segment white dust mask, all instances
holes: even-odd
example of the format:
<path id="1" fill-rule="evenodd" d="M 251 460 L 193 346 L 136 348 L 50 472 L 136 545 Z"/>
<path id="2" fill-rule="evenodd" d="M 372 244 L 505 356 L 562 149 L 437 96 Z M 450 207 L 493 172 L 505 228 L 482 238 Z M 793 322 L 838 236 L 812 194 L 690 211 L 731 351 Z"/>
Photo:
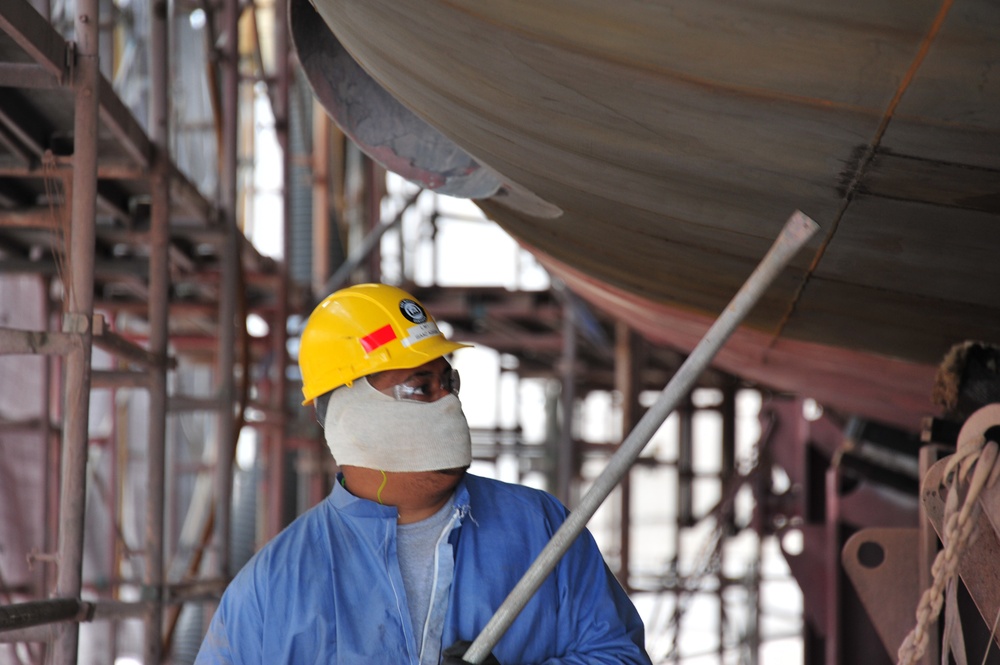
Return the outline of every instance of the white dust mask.
<path id="1" fill-rule="evenodd" d="M 398 400 L 373 388 L 366 379 L 360 379 L 331 393 L 324 425 L 326 441 L 338 465 L 348 465 L 394 472 L 428 471 L 467 467 L 472 462 L 470 430 L 457 396 L 450 394 L 434 402 Z"/>

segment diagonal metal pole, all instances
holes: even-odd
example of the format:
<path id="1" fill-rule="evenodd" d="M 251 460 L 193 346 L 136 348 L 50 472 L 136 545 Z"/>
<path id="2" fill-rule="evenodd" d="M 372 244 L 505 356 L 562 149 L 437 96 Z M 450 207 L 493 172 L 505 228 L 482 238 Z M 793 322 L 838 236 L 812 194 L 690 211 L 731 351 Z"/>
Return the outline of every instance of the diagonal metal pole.
<path id="1" fill-rule="evenodd" d="M 490 652 L 577 537 L 584 529 L 589 520 L 636 460 L 645 446 L 679 402 L 691 389 L 696 380 L 774 280 L 796 253 L 819 228 L 816 222 L 797 210 L 787 221 L 779 236 L 759 265 L 668 383 L 655 403 L 640 420 L 610 460 L 607 466 L 523 576 L 464 654 L 463 661 L 480 664 Z"/>
<path id="2" fill-rule="evenodd" d="M 339 289 L 349 278 L 351 273 L 359 267 L 369 256 L 373 252 L 382 236 L 390 229 L 400 224 L 406 211 L 414 204 L 419 196 L 425 190 L 419 189 L 405 200 L 394 218 L 380 223 L 365 236 L 360 245 L 325 283 L 320 295 L 331 293 Z"/>

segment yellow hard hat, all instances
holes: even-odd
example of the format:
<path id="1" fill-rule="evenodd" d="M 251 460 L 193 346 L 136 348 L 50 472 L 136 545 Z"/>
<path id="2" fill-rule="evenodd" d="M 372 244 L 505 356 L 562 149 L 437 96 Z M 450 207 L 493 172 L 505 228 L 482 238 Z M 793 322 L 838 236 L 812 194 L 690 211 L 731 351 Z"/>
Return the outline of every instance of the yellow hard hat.
<path id="1" fill-rule="evenodd" d="M 343 385 L 350 385 L 358 378 L 384 370 L 413 368 L 469 345 L 448 341 L 440 331 L 435 320 L 413 296 L 398 288 L 382 284 L 361 284 L 342 289 L 326 297 L 312 312 L 302 333 L 299 350 L 299 362 L 303 383 L 304 406 L 310 404 L 315 398 Z"/>

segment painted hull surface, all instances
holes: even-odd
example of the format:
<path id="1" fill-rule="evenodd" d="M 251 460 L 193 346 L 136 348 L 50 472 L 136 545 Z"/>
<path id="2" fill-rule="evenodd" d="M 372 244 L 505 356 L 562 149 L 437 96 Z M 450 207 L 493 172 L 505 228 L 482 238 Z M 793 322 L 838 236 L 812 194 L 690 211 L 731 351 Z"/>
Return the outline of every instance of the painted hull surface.
<path id="1" fill-rule="evenodd" d="M 599 307 L 624 316 L 651 340 L 689 351 L 746 279 L 793 210 L 802 210 L 823 228 L 761 302 L 716 363 L 721 368 L 776 388 L 814 397 L 834 408 L 912 429 L 934 409 L 930 395 L 936 365 L 953 344 L 967 340 L 1000 342 L 1000 43 L 1000 5 L 990 0 L 760 1 L 685 0 L 672 2 L 460 1 L 316 0 L 315 5 L 332 35 L 374 81 L 501 183 L 495 193 L 477 200 L 481 207 L 572 288 Z"/>

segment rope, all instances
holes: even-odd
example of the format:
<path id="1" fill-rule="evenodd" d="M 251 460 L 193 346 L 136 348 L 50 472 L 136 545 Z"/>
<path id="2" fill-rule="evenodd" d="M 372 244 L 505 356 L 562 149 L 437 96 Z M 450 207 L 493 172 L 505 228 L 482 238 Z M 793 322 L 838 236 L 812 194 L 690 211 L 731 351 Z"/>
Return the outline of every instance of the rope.
<path id="1" fill-rule="evenodd" d="M 1000 465 L 996 464 L 1000 446 L 994 441 L 986 442 L 985 433 L 991 424 L 997 422 L 995 417 L 1000 405 L 994 404 L 979 410 L 967 421 L 960 434 L 956 452 L 945 466 L 942 484 L 948 487 L 942 538 L 945 547 L 938 553 L 931 568 L 933 583 L 923 592 L 916 611 L 916 625 L 902 642 L 897 654 L 899 665 L 911 665 L 924 656 L 930 635 L 930 627 L 939 615 L 948 589 L 953 587 L 963 554 L 979 535 L 976 527 L 981 510 L 978 500 L 984 488 L 993 486 L 1000 475 Z M 959 487 L 967 481 L 970 471 L 972 476 L 964 500 L 960 498 Z M 967 436 L 969 428 L 979 432 Z M 947 654 L 948 639 L 945 643 L 945 658 Z"/>

